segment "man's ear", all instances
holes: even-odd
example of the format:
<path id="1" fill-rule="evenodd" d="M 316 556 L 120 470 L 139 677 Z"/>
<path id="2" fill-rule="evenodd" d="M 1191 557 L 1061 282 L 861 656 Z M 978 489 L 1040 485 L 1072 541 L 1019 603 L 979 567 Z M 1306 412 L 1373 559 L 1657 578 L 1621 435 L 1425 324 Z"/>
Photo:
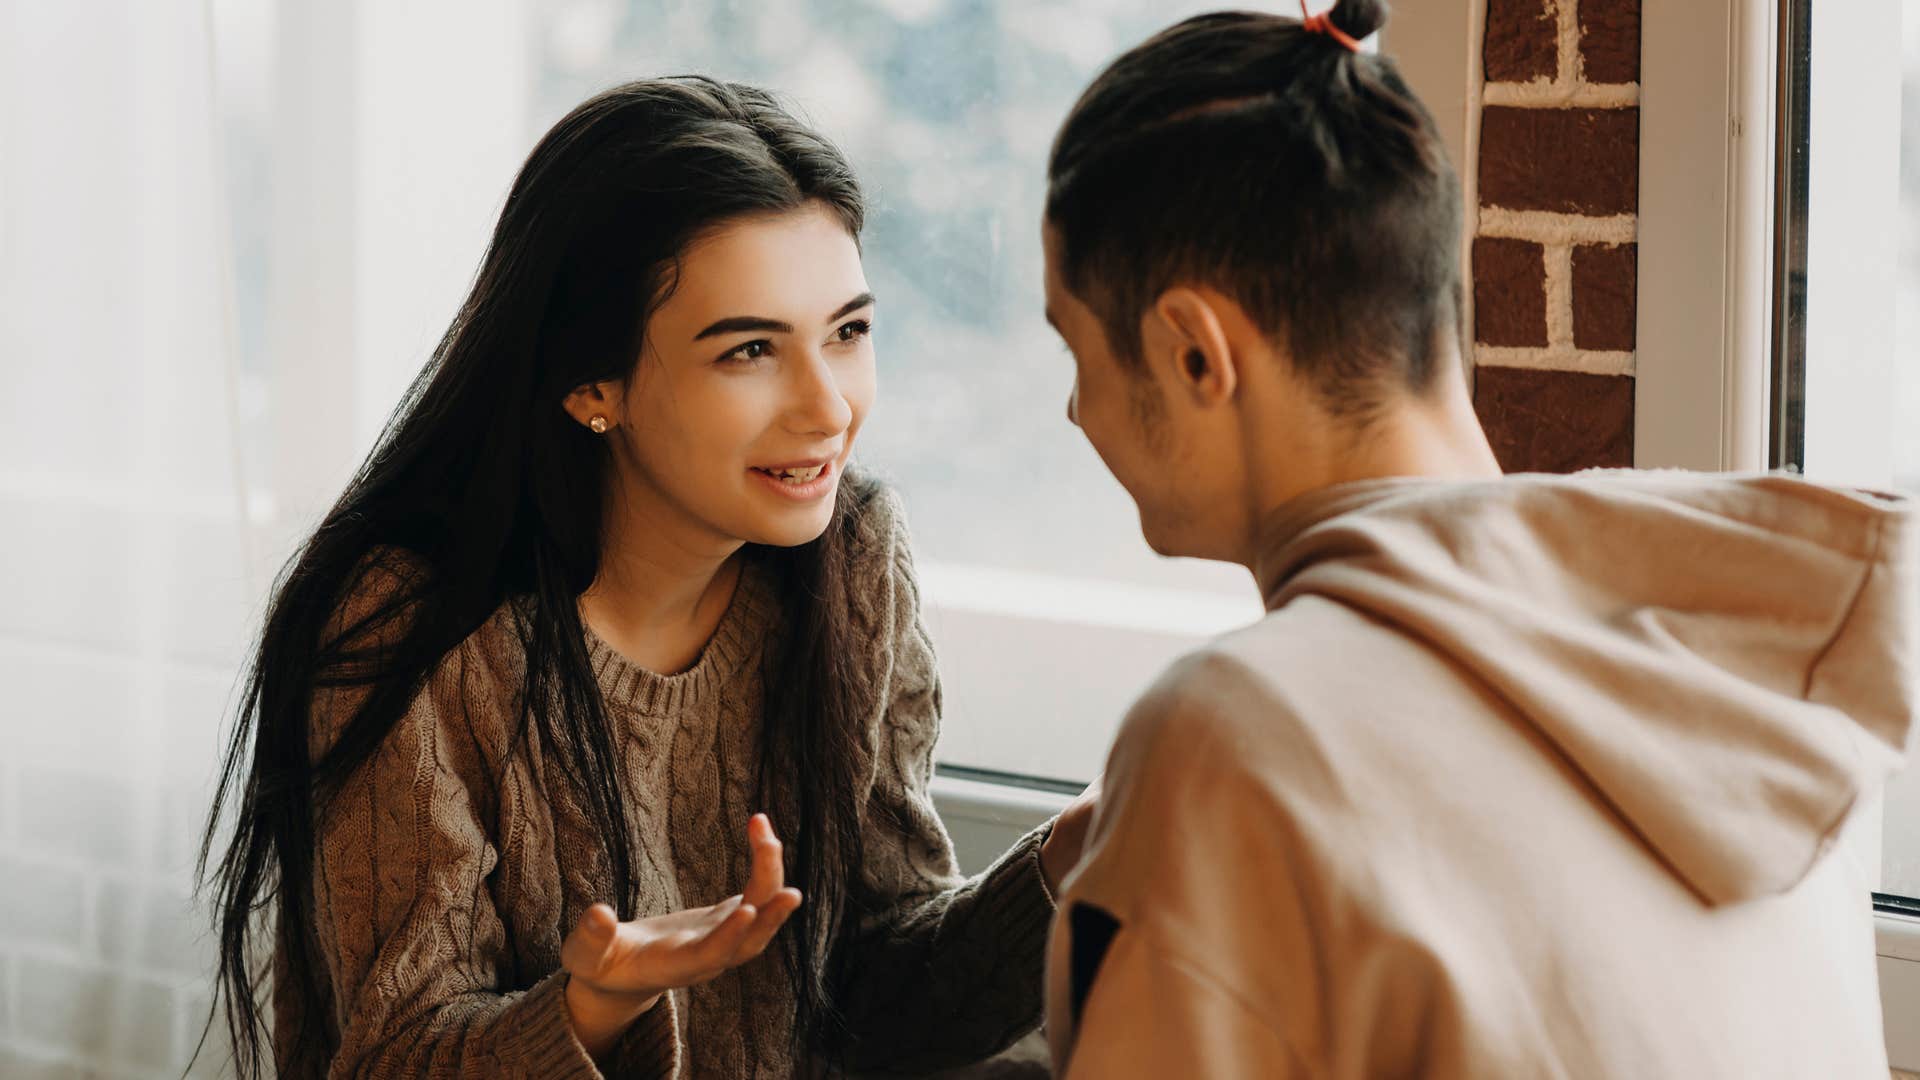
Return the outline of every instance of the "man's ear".
<path id="1" fill-rule="evenodd" d="M 616 379 L 579 386 L 569 393 L 563 402 L 563 408 L 577 422 L 601 435 L 618 426 L 623 415 L 623 385 Z"/>
<path id="2" fill-rule="evenodd" d="M 1238 384 L 1237 359 L 1225 326 L 1218 295 L 1178 285 L 1161 294 L 1143 318 L 1143 334 L 1147 363 L 1177 393 L 1184 393 L 1196 406 L 1207 407 L 1226 404 L 1233 398 Z"/>

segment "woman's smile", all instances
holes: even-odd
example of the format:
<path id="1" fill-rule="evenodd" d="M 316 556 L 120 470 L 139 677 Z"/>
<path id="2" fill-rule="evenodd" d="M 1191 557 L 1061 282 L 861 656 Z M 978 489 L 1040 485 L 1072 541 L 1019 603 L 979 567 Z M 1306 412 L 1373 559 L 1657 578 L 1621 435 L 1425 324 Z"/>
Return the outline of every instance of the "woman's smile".
<path id="1" fill-rule="evenodd" d="M 833 458 L 820 458 L 778 465 L 750 466 L 748 470 L 762 486 L 784 498 L 796 501 L 809 502 L 832 496 L 837 487 L 839 469 Z"/>

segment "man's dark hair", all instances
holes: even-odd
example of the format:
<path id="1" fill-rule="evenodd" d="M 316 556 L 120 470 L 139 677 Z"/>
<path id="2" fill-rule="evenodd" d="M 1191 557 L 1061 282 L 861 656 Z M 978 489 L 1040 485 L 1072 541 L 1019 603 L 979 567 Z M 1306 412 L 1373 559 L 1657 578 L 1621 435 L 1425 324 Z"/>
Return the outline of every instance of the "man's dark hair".
<path id="1" fill-rule="evenodd" d="M 1422 392 L 1432 384 L 1443 334 L 1460 334 L 1460 189 L 1431 117 L 1386 58 L 1357 51 L 1292 17 L 1223 11 L 1181 21 L 1124 54 L 1095 79 L 1067 117 L 1051 150 L 1046 217 L 1058 234 L 1063 282 L 1099 316 L 1113 352 L 1130 368 L 1141 364 L 1139 319 L 1162 292 L 1182 283 L 1211 286 L 1236 299 L 1341 414 L 1366 413 L 1394 388 Z M 1387 6 L 1379 0 L 1341 0 L 1328 15 L 1334 26 L 1358 40 L 1384 24 Z"/>

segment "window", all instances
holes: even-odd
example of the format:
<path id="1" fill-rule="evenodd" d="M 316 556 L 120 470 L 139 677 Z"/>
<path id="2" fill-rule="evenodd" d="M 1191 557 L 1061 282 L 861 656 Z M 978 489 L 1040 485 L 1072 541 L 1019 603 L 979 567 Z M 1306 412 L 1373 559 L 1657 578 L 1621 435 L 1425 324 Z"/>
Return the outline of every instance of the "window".
<path id="1" fill-rule="evenodd" d="M 1072 363 L 1041 315 L 1039 228 L 1045 155 L 1058 122 L 1097 68 L 1122 48 L 1210 2 L 957 3 L 944 0 L 748 5 L 671 0 L 494 0 L 447 18 L 445 5 L 377 6 L 346 20 L 323 9 L 220 2 L 212 8 L 222 156 L 235 264 L 239 407 L 248 498 L 265 530 L 258 562 L 264 571 L 339 489 L 460 301 L 517 164 L 548 125 L 597 89 L 645 74 L 699 72 L 777 87 L 848 152 L 868 189 L 867 270 L 882 301 L 877 333 L 883 396 L 862 438 L 863 464 L 895 482 L 909 502 L 930 628 L 937 640 L 948 696 L 942 765 L 1074 782 L 1096 774 L 1115 725 L 1150 678 L 1178 653 L 1260 614 L 1255 592 L 1240 569 L 1157 557 L 1144 546 L 1131 502 L 1064 417 Z M 1458 50 L 1426 60 L 1456 98 L 1466 85 L 1465 3 L 1401 12 L 1388 31 L 1426 48 L 1428 21 L 1458 24 Z M 433 42 L 433 64 L 419 63 L 421 43 Z"/>
<path id="2" fill-rule="evenodd" d="M 1751 470 L 1794 467 L 1815 481 L 1920 491 L 1920 336 L 1916 336 L 1915 161 L 1920 118 L 1915 89 L 1920 0 L 1857 0 L 1813 18 L 1808 0 L 1771 5 L 1737 0 L 1643 8 L 1640 218 L 1636 464 L 1642 467 Z M 1920 894 L 1920 770 L 1909 768 L 1891 787 L 1878 835 L 1857 838 L 1880 852 L 1881 888 L 1889 905 Z M 1920 970 L 1897 994 L 1909 1017 L 1920 1004 Z M 1920 1060 L 1920 1039 L 1896 1058 L 1910 1068 Z M 1920 950 L 1909 943 L 1881 946 L 1920 960 Z M 1700 49 L 1701 41 L 1727 41 L 1728 49 Z"/>
<path id="3" fill-rule="evenodd" d="M 1042 317 L 1039 230 L 1046 153 L 1057 125 L 1092 74 L 1116 52 L 1186 14 L 1218 6 L 1201 0 L 1039 4 L 901 0 L 748 5 L 673 0 L 504 0 L 463 7 L 458 20 L 382 5 L 346 22 L 317 10 L 218 4 L 216 26 L 240 311 L 237 315 L 248 481 L 260 519 L 272 523 L 265 566 L 338 489 L 459 303 L 516 166 L 543 130 L 595 90 L 639 75 L 698 72 L 776 87 L 848 152 L 870 195 L 865 264 L 881 303 L 876 333 L 882 397 L 862 437 L 862 463 L 895 483 L 908 500 L 927 611 L 948 692 L 941 765 L 1078 784 L 1099 772 L 1112 731 L 1147 681 L 1183 650 L 1259 616 L 1258 597 L 1241 569 L 1153 556 L 1140 537 L 1133 505 L 1064 416 L 1072 363 Z M 1452 11 L 1462 46 L 1427 63 L 1457 97 L 1466 83 L 1464 4 L 1397 13 L 1409 47 L 1433 36 L 1420 24 Z M 433 65 L 416 62 L 424 41 L 435 42 Z"/>
<path id="4" fill-rule="evenodd" d="M 676 0 L 571 0 L 539 6 L 532 30 L 536 51 L 531 135 L 595 89 L 635 74 L 692 70 L 774 86 L 787 93 L 849 153 L 874 203 L 865 240 L 867 271 L 882 302 L 876 331 L 883 394 L 863 436 L 862 460 L 898 484 L 910 506 L 930 629 L 937 642 L 947 695 L 942 766 L 1069 781 L 1091 779 L 1127 706 L 1167 662 L 1210 636 L 1255 620 L 1261 607 L 1244 571 L 1219 565 L 1159 559 L 1142 542 L 1133 505 L 1064 416 L 1072 364 L 1041 314 L 1040 222 L 1046 152 L 1059 122 L 1094 73 L 1118 51 L 1186 15 L 1220 6 L 1203 0 L 1118 0 L 1055 4 L 890 0 L 857 6 L 825 3 L 747 7 Z M 1451 78 L 1464 86 L 1465 50 L 1459 52 Z"/>
<path id="5" fill-rule="evenodd" d="M 1895 483 L 1920 498 L 1920 0 L 1906 0 L 1902 38 L 1901 117 L 1898 224 L 1899 268 L 1896 287 L 1893 386 L 1896 440 L 1894 448 Z M 1889 892 L 1920 898 L 1920 769 L 1910 768 L 1889 802 L 1882 887 Z"/>
<path id="6" fill-rule="evenodd" d="M 1045 153 L 1056 124 L 1095 68 L 1122 46 L 1207 3 L 964 3 L 930 0 L 744 6 L 676 0 L 506 0 L 462 7 L 459 19 L 384 5 L 345 21 L 301 6 L 269 10 L 229 1 L 214 5 L 228 203 L 233 230 L 244 461 L 258 518 L 273 525 L 261 568 L 338 488 L 460 299 L 513 170 L 540 131 L 593 90 L 638 74 L 696 70 L 778 86 L 850 153 L 872 198 L 867 266 L 884 304 L 878 332 L 884 394 L 862 445 L 865 463 L 896 481 L 910 502 L 928 610 L 949 692 L 942 765 L 1076 782 L 1096 773 L 1114 727 L 1144 683 L 1179 651 L 1258 615 L 1252 589 L 1238 569 L 1158 559 L 1143 546 L 1131 504 L 1063 416 L 1071 365 L 1039 315 L 1038 225 Z M 1806 4 L 1784 5 L 1802 36 L 1780 65 L 1781 152 L 1770 141 L 1752 169 L 1712 109 L 1663 109 L 1663 101 L 1749 92 L 1738 56 L 1726 78 L 1673 88 L 1699 72 L 1709 6 L 1646 12 L 1643 128 L 1641 353 L 1640 464 L 1763 468 L 1771 430 L 1780 464 L 1802 466 L 1816 479 L 1920 485 L 1920 436 L 1920 384 L 1916 322 L 1914 114 L 1896 160 L 1899 100 L 1913 101 L 1914 0 L 1879 0 L 1905 6 L 1906 30 L 1839 53 L 1808 48 Z M 1728 298 L 1744 295 L 1737 271 L 1770 263 L 1747 252 L 1737 186 L 1776 163 L 1790 229 L 1762 230 L 1789 272 L 1766 326 L 1741 336 L 1741 313 L 1702 319 L 1695 277 L 1716 272 Z M 1467 5 L 1401 5 L 1385 41 L 1446 126 L 1471 72 Z M 1920 780 L 1906 780 L 1888 813 L 1886 888 L 1920 895 Z M 1782 392 L 1754 394 L 1747 368 L 1778 337 Z M 1679 170 L 1714 185 L 1729 214 L 1707 214 Z M 1706 358 L 1711 377 L 1672 393 L 1694 355 Z M 1776 70 L 1770 24 L 1756 68 Z M 424 41 L 436 42 L 435 64 L 416 62 Z M 1675 133 L 1698 112 L 1706 129 Z M 1848 105 L 1883 100 L 1883 114 Z"/>
<path id="7" fill-rule="evenodd" d="M 1903 25 L 1868 57 L 1853 46 L 1821 40 L 1826 23 L 1814 24 L 1809 0 L 1783 5 L 1776 114 L 1774 337 L 1769 463 L 1823 480 L 1895 488 L 1920 497 L 1920 0 L 1878 6 Z M 1900 905 L 1895 897 L 1920 897 L 1920 770 L 1907 769 L 1889 792 L 1884 818 L 1880 889 L 1885 903 Z"/>
<path id="8" fill-rule="evenodd" d="M 1178 653 L 1260 614 L 1254 590 L 1238 568 L 1155 557 L 1142 542 L 1132 504 L 1064 416 L 1072 364 L 1041 314 L 1039 225 L 1046 153 L 1057 124 L 1095 70 L 1120 49 L 1210 2 L 957 3 L 944 0 L 748 5 L 672 0 L 496 0 L 441 19 L 435 6 L 378 6 L 347 21 L 306 7 L 266 8 L 224 0 L 214 11 L 235 268 L 241 407 L 250 498 L 267 528 L 265 568 L 340 487 L 459 302 L 516 165 L 547 126 L 595 90 L 639 75 L 695 71 L 777 87 L 849 153 L 871 197 L 866 266 L 882 303 L 877 333 L 883 396 L 862 438 L 863 463 L 897 483 L 909 503 L 930 625 L 948 692 L 942 766 L 1081 782 L 1098 772 L 1113 729 L 1144 685 Z M 1465 1 L 1401 9 L 1387 30 L 1411 78 L 1443 114 L 1466 92 L 1468 22 Z M 425 41 L 434 42 L 433 64 L 417 62 Z"/>

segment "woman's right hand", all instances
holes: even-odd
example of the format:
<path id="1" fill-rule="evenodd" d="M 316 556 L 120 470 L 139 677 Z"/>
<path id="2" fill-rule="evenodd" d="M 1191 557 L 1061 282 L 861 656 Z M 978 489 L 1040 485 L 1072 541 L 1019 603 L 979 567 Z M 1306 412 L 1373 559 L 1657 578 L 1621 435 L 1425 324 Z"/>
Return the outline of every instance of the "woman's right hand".
<path id="1" fill-rule="evenodd" d="M 585 912 L 562 946 L 561 963 L 569 973 L 566 1000 L 575 1034 L 592 1057 L 603 1058 L 630 1023 L 653 1007 L 664 992 L 705 983 L 761 954 L 803 899 L 798 890 L 785 886 L 781 844 L 765 814 L 755 814 L 747 826 L 752 870 L 744 892 L 712 906 L 621 923 L 610 906 L 598 903 Z"/>

